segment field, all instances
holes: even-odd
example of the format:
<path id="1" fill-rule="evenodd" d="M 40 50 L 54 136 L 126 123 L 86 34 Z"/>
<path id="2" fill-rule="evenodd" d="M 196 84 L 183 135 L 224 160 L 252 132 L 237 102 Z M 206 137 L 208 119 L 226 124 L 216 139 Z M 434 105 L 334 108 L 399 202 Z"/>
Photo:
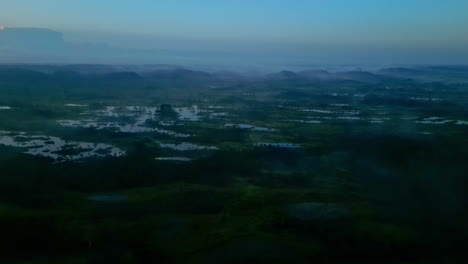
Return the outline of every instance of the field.
<path id="1" fill-rule="evenodd" d="M 282 72 L 261 76 L 247 76 L 229 72 L 210 73 L 181 69 L 122 72 L 105 65 L 48 66 L 44 65 L 2 65 L 0 71 L 0 263 L 378 263 L 462 263 L 468 241 L 468 214 L 465 208 L 468 201 L 468 69 L 464 67 L 432 67 L 384 69 L 373 73 L 361 71 L 334 73 L 322 71 Z"/>

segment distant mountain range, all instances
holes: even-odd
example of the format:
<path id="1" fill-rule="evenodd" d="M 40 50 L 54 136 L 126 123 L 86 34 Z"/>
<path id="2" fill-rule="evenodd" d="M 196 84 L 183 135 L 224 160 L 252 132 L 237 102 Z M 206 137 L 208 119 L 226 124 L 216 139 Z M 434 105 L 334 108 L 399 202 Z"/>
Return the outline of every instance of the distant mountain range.
<path id="1" fill-rule="evenodd" d="M 422 81 L 431 82 L 435 81 L 468 82 L 468 66 L 428 66 L 426 67 L 402 68 L 386 68 L 372 72 L 366 71 L 358 71 L 330 72 L 323 70 L 310 70 L 295 72 L 289 71 L 285 71 L 269 74 L 266 77 L 271 80 L 297 80 L 320 81 L 334 81 L 332 80 L 352 81 L 368 83 L 377 83 L 394 80 L 409 79 L 417 81 Z"/>
<path id="2" fill-rule="evenodd" d="M 165 61 L 169 57 L 177 54 L 166 51 L 147 51 L 115 48 L 102 44 L 96 44 L 88 43 L 80 44 L 65 42 L 61 33 L 49 29 L 31 28 L 22 28 L 0 27 L 0 62 L 7 63 L 53 62 L 61 64 L 10 64 L 0 65 L 0 69 L 17 70 L 25 70 L 47 74 L 58 72 L 72 72 L 80 74 L 105 75 L 111 77 L 128 79 L 137 78 L 191 79 L 208 79 L 212 78 L 228 80 L 234 80 L 240 78 L 240 74 L 224 70 L 214 73 L 191 70 L 181 66 L 166 64 L 126 65 L 118 62 L 131 62 L 132 60 L 153 62 Z M 297 81 L 352 81 L 368 83 L 377 83 L 394 79 L 411 79 L 421 81 L 466 81 L 468 77 L 468 66 L 429 66 L 421 67 L 387 68 L 375 71 L 360 71 L 354 70 L 350 71 L 332 72 L 321 70 L 284 71 L 268 74 L 263 77 L 268 80 Z M 72 64 L 68 65 L 67 61 L 107 61 L 111 58 L 117 62 L 113 64 Z M 249 75 L 251 76 L 261 77 L 259 73 Z M 189 53 L 184 56 L 190 57 Z"/>
<path id="3" fill-rule="evenodd" d="M 23 75 L 31 77 L 58 75 L 67 76 L 74 74 L 83 75 L 101 76 L 100 78 L 119 80 L 152 79 L 208 80 L 212 79 L 221 80 L 237 80 L 247 78 L 263 79 L 273 81 L 296 81 L 317 82 L 340 81 L 350 81 L 373 84 L 395 80 L 410 80 L 428 82 L 468 82 L 468 66 L 436 66 L 405 68 L 385 68 L 374 72 L 362 71 L 329 72 L 324 70 L 310 70 L 294 72 L 292 71 L 283 71 L 262 75 L 247 75 L 230 71 L 207 72 L 189 69 L 181 66 L 163 64 L 141 65 L 122 65 L 88 64 L 55 65 L 51 64 L 0 64 L 0 78 L 6 78 L 9 76 L 13 78 L 19 78 Z"/>

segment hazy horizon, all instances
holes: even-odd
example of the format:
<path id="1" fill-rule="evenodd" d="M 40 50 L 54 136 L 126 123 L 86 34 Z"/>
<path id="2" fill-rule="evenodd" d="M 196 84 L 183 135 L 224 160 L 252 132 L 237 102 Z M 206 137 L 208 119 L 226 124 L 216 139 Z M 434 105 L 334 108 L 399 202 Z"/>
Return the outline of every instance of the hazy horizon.
<path id="1" fill-rule="evenodd" d="M 464 13 L 468 6 L 468 2 L 459 0 L 439 1 L 371 1 L 297 1 L 292 4 L 279 0 L 250 3 L 227 1 L 222 4 L 208 0 L 187 3 L 179 1 L 140 1 L 138 5 L 125 0 L 96 2 L 88 0 L 72 3 L 50 0 L 41 1 L 40 7 L 30 0 L 18 1 L 5 1 L 0 12 L 0 25 L 7 28 L 0 31 L 0 63 L 45 63 L 156 64 L 210 65 L 228 68 L 245 68 L 270 69 L 293 68 L 299 65 L 392 65 L 465 64 L 468 60 L 468 35 L 466 29 L 468 18 Z M 62 34 L 63 43 L 55 49 L 46 50 L 35 47 L 35 43 L 45 40 L 39 35 L 30 38 L 30 43 L 7 45 L 1 34 L 12 28 L 41 28 L 53 30 Z"/>

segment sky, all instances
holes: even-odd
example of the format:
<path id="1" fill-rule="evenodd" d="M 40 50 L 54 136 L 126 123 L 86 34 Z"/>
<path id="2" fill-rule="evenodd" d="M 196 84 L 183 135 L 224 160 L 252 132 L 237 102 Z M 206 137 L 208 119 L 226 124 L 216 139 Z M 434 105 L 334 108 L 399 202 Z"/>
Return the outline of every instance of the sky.
<path id="1" fill-rule="evenodd" d="M 142 49 L 167 49 L 194 50 L 204 53 L 209 51 L 249 54 L 276 54 L 284 56 L 309 58 L 311 63 L 323 63 L 328 61 L 335 63 L 359 62 L 361 57 L 365 62 L 384 63 L 468 63 L 468 0 L 137 0 L 82 0 L 78 1 L 64 0 L 0 0 L 0 25 L 14 27 L 37 27 L 53 29 L 62 32 L 66 41 L 77 42 L 96 42 L 109 44 L 116 47 Z"/>

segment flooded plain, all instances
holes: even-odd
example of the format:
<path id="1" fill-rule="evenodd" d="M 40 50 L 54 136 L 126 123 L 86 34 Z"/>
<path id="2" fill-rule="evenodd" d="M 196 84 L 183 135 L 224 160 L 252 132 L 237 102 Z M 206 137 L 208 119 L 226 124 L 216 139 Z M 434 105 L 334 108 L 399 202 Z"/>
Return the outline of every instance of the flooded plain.
<path id="1" fill-rule="evenodd" d="M 84 142 L 66 141 L 54 136 L 34 135 L 29 135 L 23 132 L 16 132 L 0 131 L 0 145 L 11 147 L 22 148 L 26 149 L 24 153 L 32 155 L 50 158 L 58 162 L 70 161 L 75 160 L 98 157 L 120 157 L 126 154 L 124 150 L 104 143 L 92 143 Z"/>
<path id="2" fill-rule="evenodd" d="M 135 106 L 118 107 L 114 106 L 108 106 L 104 109 L 95 111 L 84 112 L 80 115 L 89 117 L 76 120 L 57 120 L 58 124 L 65 127 L 84 128 L 93 128 L 99 130 L 108 129 L 115 132 L 126 133 L 147 133 L 154 132 L 182 138 L 190 137 L 190 134 L 178 133 L 170 130 L 162 129 L 155 127 L 151 127 L 146 123 L 149 121 L 157 120 L 159 107 Z M 194 121 L 199 119 L 196 107 L 191 110 L 187 108 L 180 108 L 179 118 L 182 120 L 189 120 Z M 170 126 L 175 124 L 172 122 L 160 121 L 158 124 L 162 126 Z"/>

